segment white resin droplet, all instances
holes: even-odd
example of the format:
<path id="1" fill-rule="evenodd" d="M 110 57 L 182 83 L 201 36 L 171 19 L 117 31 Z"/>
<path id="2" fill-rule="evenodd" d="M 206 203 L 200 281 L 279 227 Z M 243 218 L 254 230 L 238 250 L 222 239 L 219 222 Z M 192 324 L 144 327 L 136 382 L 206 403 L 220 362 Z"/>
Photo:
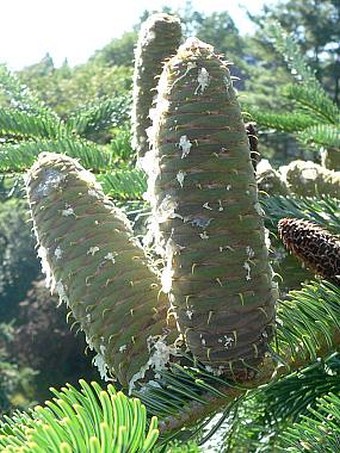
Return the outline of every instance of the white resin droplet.
<path id="1" fill-rule="evenodd" d="M 181 170 L 177 173 L 176 178 L 181 187 L 182 188 L 183 188 L 185 176 L 186 176 L 186 172 Z"/>
<path id="2" fill-rule="evenodd" d="M 180 140 L 178 145 L 179 147 L 182 151 L 181 159 L 182 159 L 188 156 L 191 150 L 192 144 L 188 138 L 187 135 L 184 135 L 180 137 Z"/>
<path id="3" fill-rule="evenodd" d="M 246 261 L 243 266 L 243 267 L 246 271 L 247 272 L 246 275 L 246 279 L 247 281 L 251 280 L 251 274 L 250 276 L 251 270 L 249 263 Z"/>
<path id="4" fill-rule="evenodd" d="M 54 253 L 54 257 L 55 255 L 56 260 L 58 260 L 62 258 L 63 252 L 61 248 L 60 247 L 59 245 L 55 250 Z"/>
<path id="5" fill-rule="evenodd" d="M 64 210 L 62 210 L 62 216 L 67 217 L 74 215 L 75 217 L 75 213 L 72 207 L 68 205 L 66 205 Z"/>
<path id="6" fill-rule="evenodd" d="M 91 254 L 93 257 L 95 254 L 96 253 L 101 249 L 97 246 L 93 246 L 92 248 L 91 246 L 87 252 L 87 255 Z"/>
<path id="7" fill-rule="evenodd" d="M 196 89 L 194 95 L 195 93 L 195 95 L 204 93 L 205 89 L 209 86 L 210 79 L 210 75 L 206 68 L 203 67 L 199 70 L 197 80 L 199 84 Z"/>

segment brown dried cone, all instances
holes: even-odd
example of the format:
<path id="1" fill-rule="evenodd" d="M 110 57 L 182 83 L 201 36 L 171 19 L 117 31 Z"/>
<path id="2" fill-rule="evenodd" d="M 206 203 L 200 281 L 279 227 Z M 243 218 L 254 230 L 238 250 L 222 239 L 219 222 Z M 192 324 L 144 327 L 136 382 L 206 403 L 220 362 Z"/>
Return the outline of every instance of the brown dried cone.
<path id="1" fill-rule="evenodd" d="M 132 146 L 137 152 L 139 158 L 143 157 L 149 149 L 147 130 L 151 125 L 151 120 L 149 116 L 149 112 L 152 105 L 158 80 L 163 68 L 164 60 L 175 54 L 181 40 L 181 25 L 179 19 L 175 16 L 163 13 L 157 13 L 152 15 L 142 24 L 135 53 L 135 60 L 133 94 L 132 119 Z"/>
<path id="2" fill-rule="evenodd" d="M 340 286 L 340 239 L 314 223 L 306 220 L 291 218 L 284 218 L 279 221 L 278 226 L 279 235 L 287 249 L 293 253 L 298 259 L 304 263 L 306 267 L 316 274 Z"/>
<path id="3" fill-rule="evenodd" d="M 51 291 L 56 290 L 61 300 L 67 304 L 80 327 L 85 333 L 88 344 L 98 352 L 95 362 L 105 379 L 107 374 L 116 376 L 123 386 L 132 385 L 148 371 L 164 366 L 173 350 L 169 326 L 167 324 L 167 299 L 160 292 L 160 285 L 156 276 L 149 266 L 143 251 L 133 236 L 128 219 L 103 193 L 92 174 L 87 171 L 76 161 L 64 155 L 43 152 L 29 171 L 26 184 L 29 202 L 43 265 Z"/>
<path id="4" fill-rule="evenodd" d="M 256 127 L 256 123 L 254 122 L 249 122 L 245 123 L 246 132 L 248 137 L 250 152 L 251 161 L 255 171 L 260 160 L 260 154 L 258 150 L 258 137 Z"/>
<path id="5" fill-rule="evenodd" d="M 153 150 L 149 156 L 149 177 L 150 201 L 153 207 L 154 235 L 167 263 L 163 276 L 164 289 L 168 292 L 181 331 L 188 347 L 195 357 L 219 374 L 231 373 L 238 377 L 247 375 L 248 366 L 260 364 L 267 347 L 273 324 L 275 292 L 272 282 L 272 273 L 268 261 L 264 227 L 250 155 L 249 144 L 227 64 L 215 54 L 212 47 L 192 37 L 179 50 L 177 54 L 165 65 L 158 88 L 157 108 L 154 113 L 154 127 Z"/>

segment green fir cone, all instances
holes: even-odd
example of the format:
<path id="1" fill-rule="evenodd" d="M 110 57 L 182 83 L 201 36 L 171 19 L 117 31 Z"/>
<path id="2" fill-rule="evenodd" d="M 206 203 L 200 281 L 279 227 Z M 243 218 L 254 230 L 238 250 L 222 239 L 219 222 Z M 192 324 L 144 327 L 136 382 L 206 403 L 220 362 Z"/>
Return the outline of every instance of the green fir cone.
<path id="1" fill-rule="evenodd" d="M 287 249 L 293 253 L 298 259 L 304 263 L 307 268 L 316 274 L 340 286 L 340 241 L 339 237 L 333 235 L 315 223 L 306 220 L 291 218 L 284 218 L 279 221 L 278 226 L 279 235 Z"/>
<path id="2" fill-rule="evenodd" d="M 89 346 L 97 351 L 95 362 L 104 378 L 111 375 L 116 376 L 122 385 L 132 387 L 150 369 L 155 371 L 165 365 L 174 349 L 168 336 L 171 330 L 167 323 L 167 297 L 160 293 L 160 283 L 155 274 L 148 265 L 144 252 L 133 235 L 128 219 L 103 193 L 94 176 L 73 159 L 61 154 L 42 153 L 29 172 L 26 185 L 35 231 L 40 249 L 39 253 L 49 286 L 59 294 L 60 300 L 68 305 L 76 321 L 84 332 Z"/>
<path id="3" fill-rule="evenodd" d="M 264 356 L 272 330 L 276 292 L 272 280 L 272 272 L 269 264 L 262 213 L 259 203 L 247 136 L 230 74 L 226 63 L 214 53 L 213 48 L 195 38 L 191 38 L 179 48 L 178 53 L 165 65 L 158 88 L 157 109 L 154 116 L 153 149 L 145 159 L 145 168 L 149 173 L 149 198 L 153 208 L 151 231 L 166 263 L 163 275 L 163 289 L 167 292 L 179 326 L 188 347 L 195 357 L 219 374 L 230 374 L 239 379 L 247 375 L 248 366 L 256 366 Z"/>
<path id="4" fill-rule="evenodd" d="M 289 194 L 290 191 L 285 181 L 282 177 L 279 172 L 275 170 L 267 159 L 261 159 L 257 166 L 256 173 L 256 179 L 258 186 L 259 191 L 264 192 L 269 195 L 281 195 L 285 196 Z"/>
<path id="5" fill-rule="evenodd" d="M 322 195 L 324 194 L 339 198 L 340 198 L 340 172 L 330 170 L 311 161 L 296 160 L 292 162 L 287 166 L 280 167 L 280 172 L 287 183 L 290 190 L 297 195 L 308 196 Z"/>
<path id="6" fill-rule="evenodd" d="M 155 89 L 164 64 L 165 60 L 176 53 L 181 40 L 181 25 L 179 19 L 175 16 L 162 13 L 157 13 L 150 16 L 143 24 L 140 32 L 135 54 L 135 62 L 133 92 L 132 123 L 132 146 L 137 151 L 138 157 L 143 157 L 149 148 L 147 131 L 151 124 L 149 113 L 155 94 Z"/>
<path id="7" fill-rule="evenodd" d="M 326 149 L 321 152 L 321 160 L 322 166 L 323 166 L 329 169 L 334 170 L 338 172 L 340 171 L 340 149 L 338 148 L 329 148 L 331 149 Z"/>

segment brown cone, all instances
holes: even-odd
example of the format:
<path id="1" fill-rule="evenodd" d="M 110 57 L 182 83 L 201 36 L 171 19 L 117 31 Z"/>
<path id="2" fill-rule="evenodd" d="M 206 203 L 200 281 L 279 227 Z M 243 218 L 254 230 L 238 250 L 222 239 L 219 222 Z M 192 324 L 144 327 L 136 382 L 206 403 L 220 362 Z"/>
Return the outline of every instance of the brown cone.
<path id="1" fill-rule="evenodd" d="M 282 218 L 278 224 L 278 232 L 286 248 L 294 254 L 298 259 L 304 263 L 307 268 L 316 274 L 319 275 L 335 284 L 340 285 L 340 241 L 338 237 L 331 234 L 331 233 L 312 222 L 306 220 L 290 218 Z"/>
<path id="2" fill-rule="evenodd" d="M 248 139 L 249 144 L 251 161 L 255 171 L 258 163 L 260 159 L 260 154 L 258 150 L 258 137 L 257 133 L 256 124 L 255 122 L 247 122 L 246 124 L 245 122 L 245 127 Z"/>

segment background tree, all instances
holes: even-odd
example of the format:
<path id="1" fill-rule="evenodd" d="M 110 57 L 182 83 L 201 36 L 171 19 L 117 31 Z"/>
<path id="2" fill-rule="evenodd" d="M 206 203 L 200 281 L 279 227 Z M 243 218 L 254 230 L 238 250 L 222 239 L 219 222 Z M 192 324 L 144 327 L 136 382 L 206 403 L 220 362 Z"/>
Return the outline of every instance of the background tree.
<path id="1" fill-rule="evenodd" d="M 290 113 L 281 113 L 280 109 L 274 108 L 272 112 L 264 112 L 260 109 L 252 109 L 260 125 L 269 127 L 279 131 L 292 132 L 302 147 L 315 153 L 309 153 L 314 160 L 319 160 L 321 154 L 323 164 L 329 168 L 340 171 L 340 134 L 339 125 L 340 111 L 318 80 L 314 72 L 302 56 L 294 38 L 286 33 L 279 22 L 269 22 L 265 28 L 266 35 L 272 39 L 276 51 L 281 55 L 292 75 L 293 82 L 284 86 L 282 90 L 282 97 L 287 103 Z"/>
<path id="2" fill-rule="evenodd" d="M 308 63 L 316 73 L 317 77 L 322 84 L 331 95 L 337 104 L 340 100 L 339 96 L 340 64 L 340 29 L 339 25 L 340 17 L 340 4 L 339 0 L 291 0 L 287 1 L 280 1 L 272 6 L 264 6 L 262 14 L 250 17 L 258 24 L 262 24 L 270 19 L 278 20 L 282 25 L 296 40 L 302 52 L 308 58 Z"/>
<path id="3" fill-rule="evenodd" d="M 126 32 L 119 38 L 114 39 L 108 44 L 101 49 L 95 52 L 95 53 L 90 59 L 90 61 L 94 60 L 95 61 L 106 66 L 123 66 L 133 68 L 134 53 L 134 49 L 137 41 L 138 34 L 136 30 Z"/>

